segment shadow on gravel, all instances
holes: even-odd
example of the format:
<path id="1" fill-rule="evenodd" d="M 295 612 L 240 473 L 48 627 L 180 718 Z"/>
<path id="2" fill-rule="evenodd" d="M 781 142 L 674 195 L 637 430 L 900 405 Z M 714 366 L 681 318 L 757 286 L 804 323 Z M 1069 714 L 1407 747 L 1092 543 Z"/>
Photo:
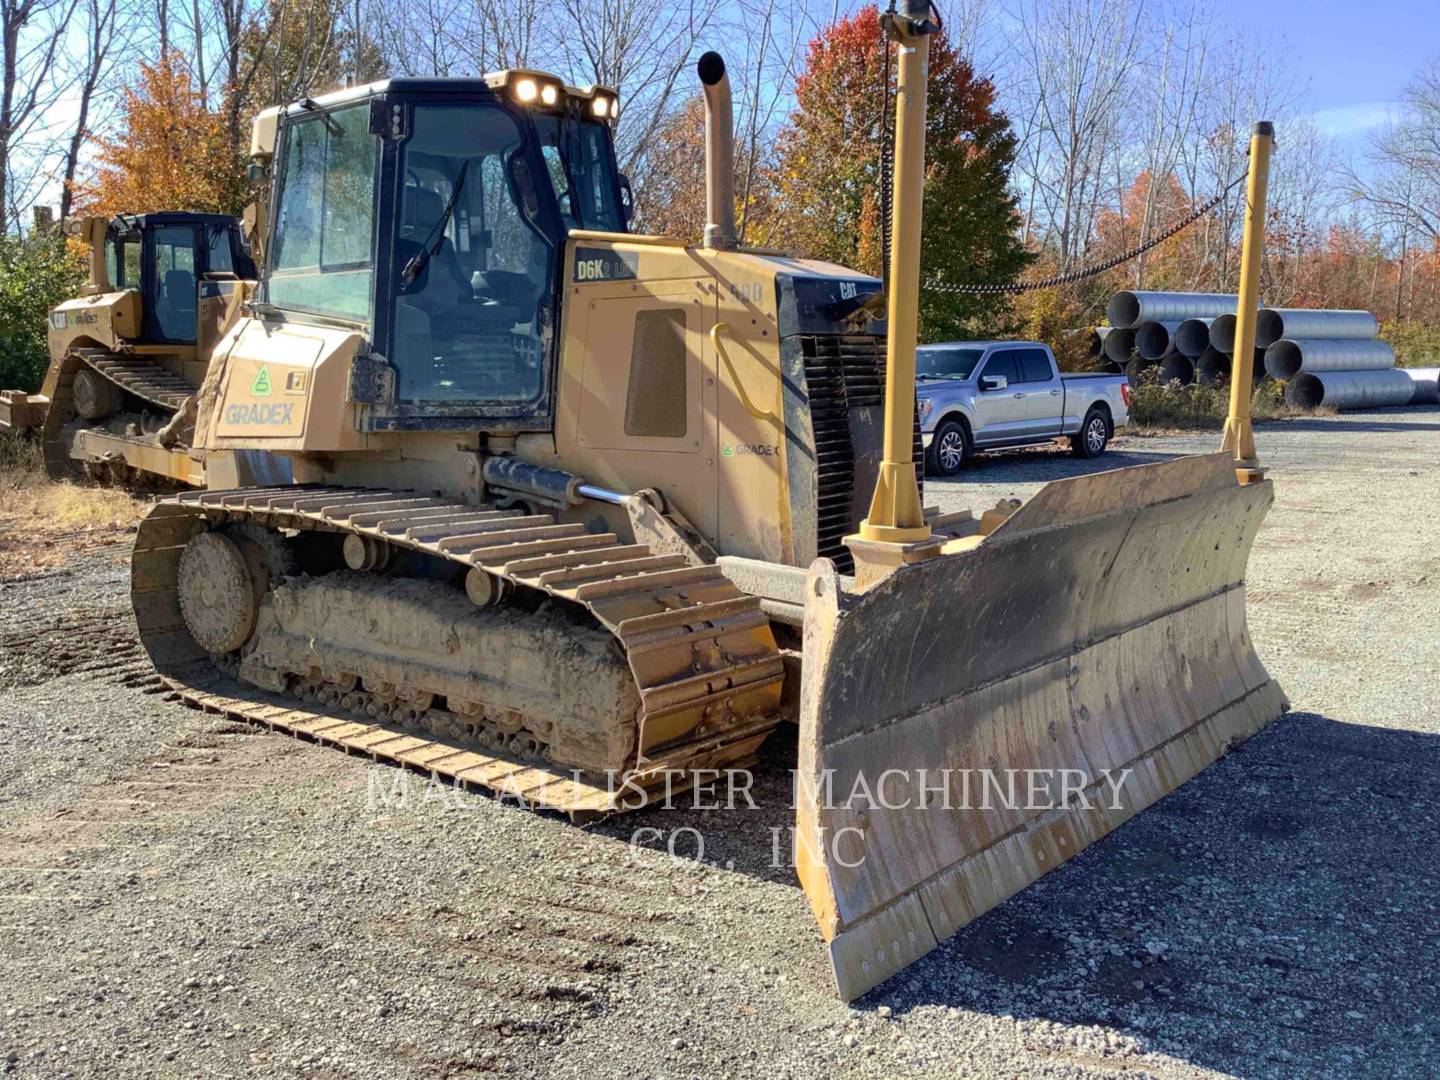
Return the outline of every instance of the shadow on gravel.
<path id="1" fill-rule="evenodd" d="M 1362 432 L 1386 432 L 1409 433 L 1440 431 L 1440 423 L 1396 420 L 1392 421 L 1377 419 L 1355 419 L 1352 415 L 1339 418 L 1307 418 L 1285 419 L 1265 422 L 1280 431 L 1321 431 L 1333 434 L 1353 431 Z M 1428 416 L 1440 416 L 1440 409 L 1426 408 L 1412 411 Z"/>
<path id="2" fill-rule="evenodd" d="M 1429 1076 L 1440 1065 L 1440 736 L 1341 723 L 1310 713 L 1292 713 L 1164 800 L 988 915 L 859 1003 L 862 1008 L 889 1004 L 897 1013 L 938 1005 L 1059 1023 L 1105 1025 L 1150 1050 L 1201 1066 L 1247 1076 Z"/>
<path id="3" fill-rule="evenodd" d="M 1144 452 L 1124 450 L 1110 450 L 1098 458 L 1086 460 L 1074 457 L 1068 450 L 1029 448 L 983 454 L 975 458 L 954 477 L 924 476 L 925 486 L 936 485 L 937 491 L 950 484 L 1012 484 L 1029 482 L 1041 483 L 1070 477 L 1171 460 L 1185 455 L 1175 452 Z"/>

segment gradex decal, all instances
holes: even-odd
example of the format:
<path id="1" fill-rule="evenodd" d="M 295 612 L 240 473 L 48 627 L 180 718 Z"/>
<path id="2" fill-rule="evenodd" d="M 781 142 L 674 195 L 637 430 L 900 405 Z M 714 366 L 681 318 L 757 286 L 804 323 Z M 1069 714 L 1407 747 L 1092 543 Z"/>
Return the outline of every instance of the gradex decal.
<path id="1" fill-rule="evenodd" d="M 760 456 L 769 457 L 778 456 L 779 448 L 777 444 L 742 444 L 734 445 L 726 443 L 722 450 L 722 457 L 747 456 Z"/>
<path id="2" fill-rule="evenodd" d="M 258 403 L 256 404 L 234 404 L 228 407 L 225 414 L 226 423 L 232 425 L 289 425 L 292 421 L 294 403 Z"/>
<path id="3" fill-rule="evenodd" d="M 251 393 L 257 396 L 269 396 L 271 392 L 271 383 L 268 365 L 261 365 L 257 374 L 252 384 Z"/>

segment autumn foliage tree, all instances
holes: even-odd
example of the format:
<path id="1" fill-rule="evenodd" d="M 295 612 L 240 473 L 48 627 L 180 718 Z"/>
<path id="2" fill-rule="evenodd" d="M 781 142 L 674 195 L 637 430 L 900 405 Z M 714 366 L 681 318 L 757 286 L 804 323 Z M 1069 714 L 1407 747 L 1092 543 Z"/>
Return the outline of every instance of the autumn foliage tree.
<path id="1" fill-rule="evenodd" d="M 644 175 L 635 178 L 639 201 L 635 226 L 640 230 L 694 242 L 702 236 L 706 215 L 705 147 L 704 132 L 705 109 L 703 96 L 694 96 L 661 124 L 644 157 Z M 743 240 L 763 228 L 773 209 L 771 193 L 764 181 L 749 186 L 748 195 L 743 181 L 751 162 L 743 144 L 737 145 L 735 167 L 736 221 Z"/>
<path id="2" fill-rule="evenodd" d="M 769 177 L 776 206 L 775 219 L 763 230 L 765 239 L 809 256 L 827 259 L 877 275 L 881 272 L 883 227 L 881 155 L 886 48 L 877 7 L 870 5 L 830 27 L 810 43 L 805 68 L 796 85 L 796 109 L 779 140 L 777 160 Z M 1008 119 L 995 106 L 995 90 L 940 33 L 930 40 L 922 267 L 921 322 L 926 340 L 994 335 L 1004 329 L 1009 301 L 1002 296 L 976 297 L 944 292 L 944 286 L 1011 282 L 1031 260 L 1018 237 L 1019 214 L 1007 184 L 1017 145 Z M 892 95 L 896 74 L 891 64 Z"/>
<path id="3" fill-rule="evenodd" d="M 172 50 L 153 64 L 141 64 L 139 81 L 124 92 L 119 129 L 113 138 L 99 140 L 93 178 L 79 190 L 81 204 L 86 213 L 108 215 L 170 210 L 239 214 L 246 200 L 244 164 L 227 137 L 222 116 L 207 109 L 185 68 Z"/>

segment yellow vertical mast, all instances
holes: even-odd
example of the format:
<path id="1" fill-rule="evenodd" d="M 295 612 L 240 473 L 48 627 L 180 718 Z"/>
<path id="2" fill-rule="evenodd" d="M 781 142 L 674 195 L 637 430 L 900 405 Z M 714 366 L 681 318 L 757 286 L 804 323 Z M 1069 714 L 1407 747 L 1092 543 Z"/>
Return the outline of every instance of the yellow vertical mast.
<path id="1" fill-rule="evenodd" d="M 1246 483 L 1263 477 L 1255 447 L 1251 415 L 1255 341 L 1270 157 L 1273 144 L 1273 124 L 1263 121 L 1255 124 L 1250 141 L 1246 207 L 1242 243 L 1238 304 L 1228 413 L 1221 448 L 1234 454 L 1239 482 Z"/>
<path id="2" fill-rule="evenodd" d="M 898 44 L 898 78 L 892 226 L 888 305 L 887 370 L 885 396 L 883 458 L 869 513 L 860 525 L 856 539 L 864 543 L 911 544 L 927 542 L 932 535 L 924 520 L 913 458 L 913 435 L 921 228 L 928 73 L 929 35 L 939 29 L 929 19 L 928 0 L 904 0 L 881 17 L 887 36 Z"/>

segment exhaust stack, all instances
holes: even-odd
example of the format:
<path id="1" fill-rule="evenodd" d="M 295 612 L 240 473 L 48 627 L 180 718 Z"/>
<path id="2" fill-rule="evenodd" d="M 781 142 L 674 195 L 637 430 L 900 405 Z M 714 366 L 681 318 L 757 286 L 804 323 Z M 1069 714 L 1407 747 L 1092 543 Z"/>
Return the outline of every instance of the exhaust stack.
<path id="1" fill-rule="evenodd" d="M 734 209 L 734 142 L 731 88 L 724 60 L 717 52 L 707 51 L 697 61 L 697 72 L 704 88 L 705 115 L 706 224 L 704 229 L 703 244 L 706 248 L 732 249 L 738 243 Z"/>

